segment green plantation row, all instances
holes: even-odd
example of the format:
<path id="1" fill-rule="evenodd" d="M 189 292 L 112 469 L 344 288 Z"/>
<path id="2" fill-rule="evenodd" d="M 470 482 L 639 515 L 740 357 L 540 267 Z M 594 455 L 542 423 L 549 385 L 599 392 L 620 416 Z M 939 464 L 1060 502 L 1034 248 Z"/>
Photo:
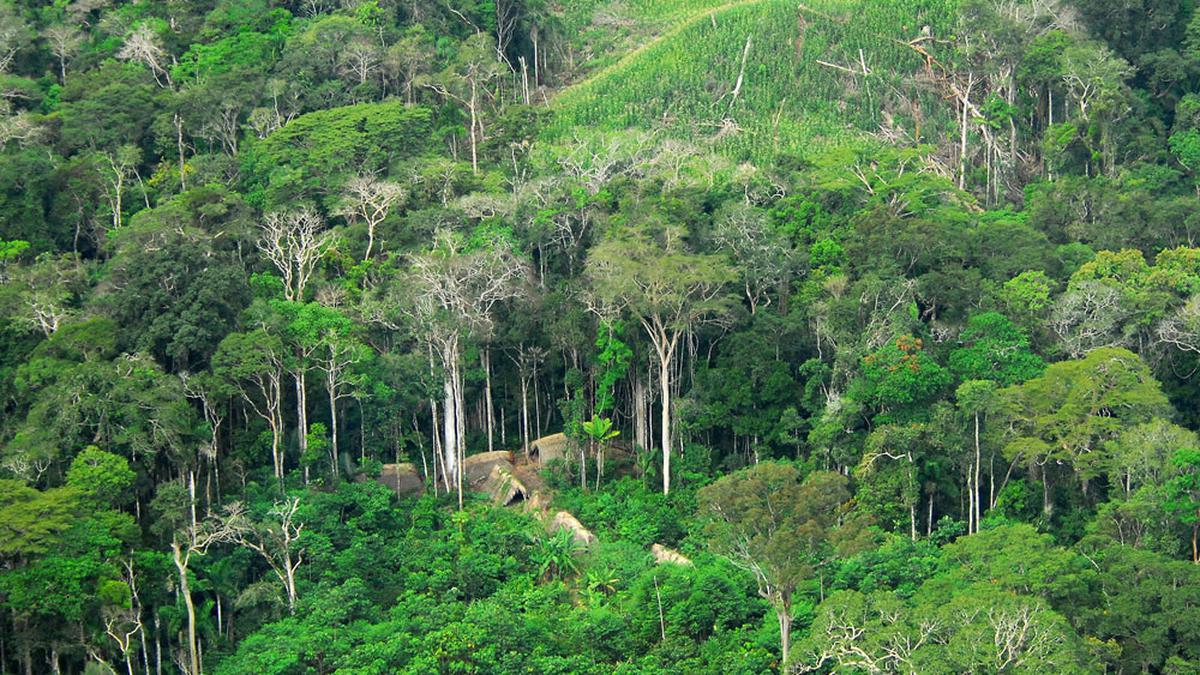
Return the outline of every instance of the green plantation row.
<path id="1" fill-rule="evenodd" d="M 765 160 L 781 152 L 808 154 L 815 148 L 854 142 L 885 124 L 885 115 L 903 118 L 910 125 L 936 135 L 937 123 L 945 119 L 936 98 L 905 81 L 927 66 L 925 59 L 907 44 L 927 29 L 938 36 L 952 32 L 956 2 L 941 0 L 909 0 L 886 2 L 841 0 L 800 3 L 790 0 L 760 0 L 728 3 L 709 11 L 708 3 L 675 3 L 699 8 L 661 36 L 579 84 L 559 94 L 554 102 L 555 120 L 548 133 L 553 137 L 569 136 L 578 127 L 612 130 L 665 126 L 672 135 L 694 141 L 710 141 L 725 154 L 739 160 Z"/>

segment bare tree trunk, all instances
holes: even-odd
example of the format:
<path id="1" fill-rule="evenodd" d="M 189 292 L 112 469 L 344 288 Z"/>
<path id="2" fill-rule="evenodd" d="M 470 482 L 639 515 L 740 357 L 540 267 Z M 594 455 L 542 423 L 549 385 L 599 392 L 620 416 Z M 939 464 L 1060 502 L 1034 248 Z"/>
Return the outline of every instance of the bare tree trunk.
<path id="1" fill-rule="evenodd" d="M 284 556 L 284 563 L 285 584 L 290 614 L 294 615 L 297 596 L 295 577 L 295 571 L 298 565 L 293 565 L 291 551 L 285 551 Z"/>
<path id="2" fill-rule="evenodd" d="M 486 427 L 488 443 L 488 452 L 494 451 L 494 431 L 495 425 L 490 360 L 490 349 L 484 348 L 481 352 L 481 364 L 485 373 L 485 390 L 484 394 Z"/>
<path id="3" fill-rule="evenodd" d="M 966 511 L 968 523 L 968 535 L 975 532 L 975 500 L 977 497 L 977 490 L 972 480 L 972 476 L 974 472 L 974 465 L 968 465 L 966 473 L 966 488 L 967 498 Z M 960 508 L 963 505 L 960 498 Z"/>
<path id="4" fill-rule="evenodd" d="M 1040 466 L 1040 476 L 1042 480 L 1043 488 L 1043 516 L 1049 521 L 1053 511 L 1053 507 L 1049 485 L 1048 472 L 1045 466 Z"/>
<path id="5" fill-rule="evenodd" d="M 540 391 L 538 373 L 535 365 L 533 376 L 535 423 L 535 432 L 541 436 L 542 425 L 542 421 L 540 401 Z"/>
<path id="6" fill-rule="evenodd" d="M 339 475 L 338 465 L 340 461 L 340 452 L 338 436 L 339 426 L 337 408 L 337 400 L 336 389 L 332 373 L 327 379 L 327 393 L 329 401 L 331 420 L 331 466 L 332 474 L 335 478 Z"/>
<path id="7" fill-rule="evenodd" d="M 181 192 L 186 190 L 186 168 L 185 147 L 183 137 L 183 126 L 182 119 L 178 114 L 174 114 L 174 123 L 176 128 L 177 142 L 177 148 L 179 165 L 180 183 Z M 65 77 L 65 69 L 64 71 L 64 79 Z"/>
<path id="8" fill-rule="evenodd" d="M 162 675 L 162 663 L 161 632 L 161 621 L 159 613 L 156 610 L 155 615 L 155 671 L 156 675 Z"/>
<path id="9" fill-rule="evenodd" d="M 670 376 L 671 356 L 670 352 L 660 350 L 660 380 L 661 404 L 660 433 L 662 453 L 663 481 L 663 495 L 669 494 L 670 482 L 671 436 L 670 430 L 671 418 L 671 407 Z"/>
<path id="10" fill-rule="evenodd" d="M 140 637 L 142 657 L 142 664 L 144 672 L 149 675 L 150 671 L 149 660 L 149 651 L 146 636 L 146 631 L 144 628 L 140 632 Z M 139 620 L 142 615 L 142 609 L 139 602 Z"/>
<path id="11" fill-rule="evenodd" d="M 447 491 L 453 490 L 453 485 L 449 482 L 457 473 L 457 441 L 455 416 L 454 385 L 451 379 L 452 375 L 448 372 L 443 387 L 442 427 L 443 429 L 442 448 L 444 469 Z"/>
<path id="12" fill-rule="evenodd" d="M 520 376 L 521 380 L 520 384 L 521 390 L 521 430 L 522 446 L 527 464 L 530 459 L 530 434 L 529 417 L 528 394 L 528 380 L 525 374 L 521 372 Z"/>
<path id="13" fill-rule="evenodd" d="M 645 384 L 635 368 L 633 383 L 633 407 L 635 434 L 635 444 L 644 449 L 648 449 L 650 445 L 646 413 L 647 409 Z"/>
<path id="14" fill-rule="evenodd" d="M 776 609 L 780 631 L 781 645 L 781 672 L 788 673 L 788 664 L 791 644 L 790 637 L 792 618 L 790 614 L 790 602 L 785 600 Z"/>
<path id="15" fill-rule="evenodd" d="M 471 96 L 469 108 L 470 118 L 470 131 L 471 157 L 473 174 L 478 174 L 477 135 L 478 118 L 477 113 L 477 86 L 475 80 L 471 79 Z"/>
<path id="16" fill-rule="evenodd" d="M 461 368 L 456 361 L 453 371 L 454 375 L 455 412 L 457 459 L 456 463 L 457 467 L 455 474 L 459 509 L 463 509 L 463 476 L 464 472 L 463 465 L 465 458 L 465 401 L 464 386 Z"/>
<path id="17" fill-rule="evenodd" d="M 303 366 L 299 366 L 293 373 L 296 393 L 296 408 L 299 432 L 298 437 L 299 452 L 302 459 L 306 456 L 308 448 L 308 441 L 307 436 L 309 429 L 307 414 L 306 383 L 306 371 Z"/>
<path id="18" fill-rule="evenodd" d="M 980 500 L 980 483 L 981 455 L 980 432 L 980 423 L 979 414 L 976 412 L 974 422 L 975 457 L 974 468 L 973 495 L 973 501 L 974 515 L 973 520 L 975 528 L 975 532 L 978 532 L 981 517 Z"/>
<path id="19" fill-rule="evenodd" d="M 184 561 L 179 543 L 174 540 L 171 545 L 174 563 L 178 571 L 180 593 L 184 599 L 188 621 L 187 630 L 189 657 L 189 675 L 199 675 L 200 671 L 198 650 L 196 638 L 196 617 L 194 604 L 190 592 L 190 588 L 187 577 L 187 567 Z"/>

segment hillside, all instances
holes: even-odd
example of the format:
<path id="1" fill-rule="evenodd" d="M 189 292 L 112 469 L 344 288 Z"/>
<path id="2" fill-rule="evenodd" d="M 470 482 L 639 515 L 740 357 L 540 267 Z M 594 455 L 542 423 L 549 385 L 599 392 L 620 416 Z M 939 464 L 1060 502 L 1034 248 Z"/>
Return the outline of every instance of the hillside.
<path id="1" fill-rule="evenodd" d="M 0 0 L 0 675 L 384 675 L 785 675 L 851 673 L 1200 674 L 1200 15 L 1188 0 Z"/>
<path id="2" fill-rule="evenodd" d="M 695 141 L 709 141 L 734 158 L 763 160 L 781 151 L 808 154 L 819 148 L 853 142 L 889 123 L 888 116 L 906 128 L 927 131 L 946 116 L 945 106 L 912 82 L 925 69 L 925 60 L 905 43 L 927 30 L 933 35 L 948 35 L 955 21 L 954 0 L 904 0 L 896 2 L 861 0 L 816 0 L 805 4 L 789 0 L 744 0 L 720 4 L 700 1 L 637 3 L 636 17 L 658 16 L 662 31 L 613 63 L 557 95 L 551 104 L 557 117 L 547 132 L 551 137 L 568 135 L 580 127 L 612 130 L 666 126 L 672 135 Z"/>

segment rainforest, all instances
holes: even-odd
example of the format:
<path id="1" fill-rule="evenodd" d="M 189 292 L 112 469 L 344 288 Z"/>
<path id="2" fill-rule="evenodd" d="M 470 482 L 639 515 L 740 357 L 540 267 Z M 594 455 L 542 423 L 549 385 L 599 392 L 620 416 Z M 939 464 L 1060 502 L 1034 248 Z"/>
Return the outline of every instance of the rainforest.
<path id="1" fill-rule="evenodd" d="M 1200 644 L 1200 11 L 1186 0 L 0 0 L 0 673 L 74 675 L 845 673 L 1199 673 Z"/>

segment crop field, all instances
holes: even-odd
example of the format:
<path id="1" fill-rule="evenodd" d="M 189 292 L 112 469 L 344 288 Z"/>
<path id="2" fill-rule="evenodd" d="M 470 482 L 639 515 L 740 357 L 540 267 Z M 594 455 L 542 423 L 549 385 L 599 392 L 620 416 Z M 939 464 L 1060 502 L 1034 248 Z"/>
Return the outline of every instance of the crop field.
<path id="1" fill-rule="evenodd" d="M 657 37 L 650 38 L 589 78 L 561 92 L 554 101 L 556 120 L 549 133 L 553 138 L 579 128 L 610 130 L 666 126 L 672 135 L 696 141 L 707 140 L 723 153 L 737 159 L 764 160 L 780 152 L 804 154 L 813 148 L 855 142 L 891 119 L 909 130 L 920 129 L 925 140 L 939 128 L 930 92 L 912 82 L 926 67 L 925 59 L 905 43 L 927 32 L 940 38 L 951 36 L 956 0 L 755 0 L 628 0 L 621 6 L 626 15 L 655 24 Z"/>

